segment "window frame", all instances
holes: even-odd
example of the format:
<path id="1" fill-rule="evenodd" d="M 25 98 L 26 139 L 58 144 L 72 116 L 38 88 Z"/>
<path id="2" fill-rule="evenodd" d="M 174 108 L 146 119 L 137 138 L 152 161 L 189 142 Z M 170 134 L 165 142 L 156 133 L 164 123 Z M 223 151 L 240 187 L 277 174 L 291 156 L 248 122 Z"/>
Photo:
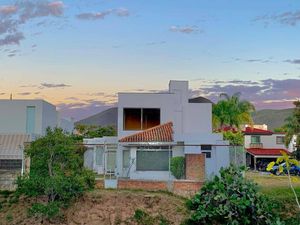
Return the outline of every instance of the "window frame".
<path id="1" fill-rule="evenodd" d="M 259 135 L 251 135 L 250 139 L 250 143 L 253 144 L 260 144 L 261 142 L 261 136 Z M 253 142 L 253 138 L 258 138 L 258 142 Z"/>
<path id="2" fill-rule="evenodd" d="M 159 149 L 160 148 L 156 149 L 145 149 L 141 150 L 141 149 L 136 151 L 136 171 L 141 172 L 153 171 L 160 172 L 167 172 L 171 169 L 169 167 L 170 165 L 170 161 L 173 155 L 172 150 L 173 149 L 168 150 L 164 149 Z M 168 168 L 164 170 L 156 169 L 142 169 L 138 167 L 138 160 L 139 162 L 138 156 L 138 152 L 156 152 L 160 153 L 164 152 L 168 154 Z"/>
<path id="3" fill-rule="evenodd" d="M 152 108 L 141 108 L 129 107 L 125 107 L 127 108 L 123 108 L 123 130 L 126 131 L 139 131 L 148 129 L 161 124 L 161 108 L 156 108 L 158 107 Z M 125 111 L 132 109 L 140 110 L 140 128 L 138 129 L 130 129 L 126 128 L 126 120 Z M 144 128 L 144 110 L 158 110 L 159 112 L 159 122 L 158 124 L 151 127 Z"/>
<path id="4" fill-rule="evenodd" d="M 285 143 L 285 136 L 276 136 L 276 144 L 280 144 L 281 145 Z M 278 139 L 282 139 L 282 142 L 279 142 Z"/>

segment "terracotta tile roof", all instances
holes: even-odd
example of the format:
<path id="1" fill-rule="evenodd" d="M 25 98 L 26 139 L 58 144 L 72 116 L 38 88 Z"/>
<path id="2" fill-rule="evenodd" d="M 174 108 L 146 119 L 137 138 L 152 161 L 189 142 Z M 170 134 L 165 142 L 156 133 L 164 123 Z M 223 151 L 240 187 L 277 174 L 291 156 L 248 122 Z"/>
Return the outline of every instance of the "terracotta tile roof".
<path id="1" fill-rule="evenodd" d="M 245 150 L 247 151 L 247 152 L 255 156 L 263 155 L 272 156 L 282 156 L 281 151 L 286 152 L 288 154 L 290 153 L 286 150 L 282 149 L 273 149 L 257 148 L 249 148 Z"/>
<path id="2" fill-rule="evenodd" d="M 118 141 L 123 142 L 173 142 L 173 123 L 171 122 L 169 122 L 164 124 L 156 126 L 138 133 L 124 137 Z"/>
<path id="3" fill-rule="evenodd" d="M 254 135 L 272 135 L 273 133 L 272 131 L 266 130 L 255 128 L 250 127 L 246 127 L 246 129 L 242 132 L 247 135 L 247 134 Z"/>

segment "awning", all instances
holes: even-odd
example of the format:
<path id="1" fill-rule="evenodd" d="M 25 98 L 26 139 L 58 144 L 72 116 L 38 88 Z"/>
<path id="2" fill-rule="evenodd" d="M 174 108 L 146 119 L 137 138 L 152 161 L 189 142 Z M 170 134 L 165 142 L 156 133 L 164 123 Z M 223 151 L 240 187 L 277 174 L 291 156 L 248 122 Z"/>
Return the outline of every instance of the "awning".
<path id="1" fill-rule="evenodd" d="M 275 149 L 257 148 L 249 148 L 245 150 L 247 151 L 247 152 L 257 158 L 276 158 L 282 155 L 281 152 L 284 152 L 288 154 L 290 153 L 287 150 L 283 149 Z"/>

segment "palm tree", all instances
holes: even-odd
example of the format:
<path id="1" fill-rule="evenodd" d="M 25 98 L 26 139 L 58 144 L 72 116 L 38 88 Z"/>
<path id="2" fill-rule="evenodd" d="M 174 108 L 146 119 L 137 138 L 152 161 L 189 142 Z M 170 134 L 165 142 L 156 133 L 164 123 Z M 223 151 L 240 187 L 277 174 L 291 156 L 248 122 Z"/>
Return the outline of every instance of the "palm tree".
<path id="1" fill-rule="evenodd" d="M 248 101 L 244 100 L 240 100 L 241 93 L 237 92 L 231 96 L 225 93 L 220 94 L 220 98 L 223 98 L 218 103 L 213 106 L 213 121 L 214 125 L 218 124 L 222 129 L 225 125 L 239 129 L 242 124 L 251 124 L 253 123 L 251 115 L 251 111 L 255 111 L 255 108 L 253 104 L 252 104 Z"/>
<path id="2" fill-rule="evenodd" d="M 298 100 L 293 103 L 295 106 L 295 108 L 292 116 L 288 117 L 285 121 L 286 123 L 284 127 L 285 127 L 286 131 L 286 135 L 285 142 L 286 146 L 288 146 L 293 136 L 296 135 L 297 146 L 297 150 L 294 154 L 298 160 L 299 159 L 300 159 L 300 118 L 300 101 Z"/>

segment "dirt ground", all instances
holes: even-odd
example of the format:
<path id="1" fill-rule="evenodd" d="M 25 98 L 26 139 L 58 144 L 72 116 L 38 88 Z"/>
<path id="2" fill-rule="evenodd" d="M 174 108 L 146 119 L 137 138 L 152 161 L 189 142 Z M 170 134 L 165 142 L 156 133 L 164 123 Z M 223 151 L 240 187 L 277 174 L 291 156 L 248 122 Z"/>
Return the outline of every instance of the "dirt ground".
<path id="1" fill-rule="evenodd" d="M 4 206 L 0 212 L 0 225 L 13 224 L 23 225 L 28 224 L 32 225 L 45 224 L 58 224 L 62 225 L 66 224 L 75 225 L 81 224 L 92 225 L 97 225 L 138 224 L 132 219 L 136 209 L 140 209 L 154 217 L 162 216 L 168 220 L 171 224 L 178 225 L 186 218 L 188 213 L 185 207 L 185 199 L 167 193 L 157 192 L 134 191 L 118 190 L 96 190 L 86 194 L 71 205 L 68 209 L 63 212 L 64 216 L 60 220 L 52 221 L 43 220 L 42 218 L 36 218 L 28 217 L 27 212 L 28 209 L 33 200 L 26 199 L 22 199 L 17 203 L 11 204 L 11 206 Z"/>

